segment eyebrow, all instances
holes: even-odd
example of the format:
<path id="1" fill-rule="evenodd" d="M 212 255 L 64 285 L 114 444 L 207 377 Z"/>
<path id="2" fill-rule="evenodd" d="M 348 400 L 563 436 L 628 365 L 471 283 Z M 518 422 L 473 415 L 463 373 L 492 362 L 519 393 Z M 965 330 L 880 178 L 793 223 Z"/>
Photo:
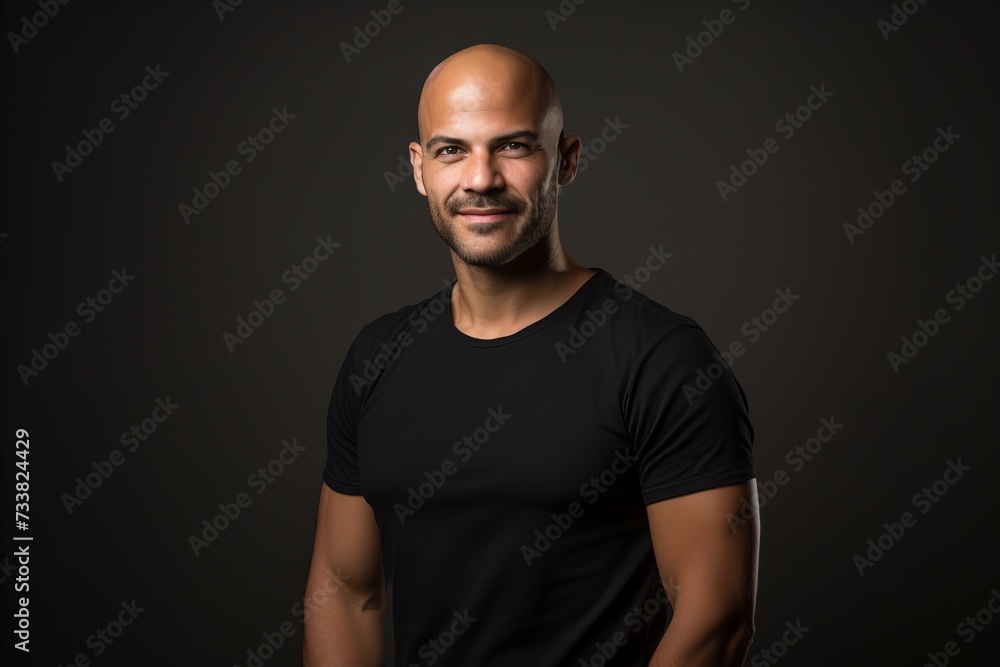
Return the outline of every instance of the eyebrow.
<path id="1" fill-rule="evenodd" d="M 538 141 L 538 134 L 532 130 L 522 129 L 501 136 L 495 137 L 490 140 L 491 143 L 503 143 L 514 139 L 523 138 L 529 138 L 534 141 Z M 441 135 L 432 136 L 426 143 L 424 147 L 429 148 L 434 144 L 438 143 L 463 145 L 467 143 L 466 141 L 458 138 Z"/>

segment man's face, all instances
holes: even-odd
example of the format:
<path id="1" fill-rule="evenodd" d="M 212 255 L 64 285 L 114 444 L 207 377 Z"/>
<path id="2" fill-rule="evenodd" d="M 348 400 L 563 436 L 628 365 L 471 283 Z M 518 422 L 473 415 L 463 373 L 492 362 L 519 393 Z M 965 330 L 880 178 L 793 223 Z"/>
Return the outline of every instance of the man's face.
<path id="1" fill-rule="evenodd" d="M 418 189 L 428 197 L 429 210 L 437 232 L 462 261 L 472 266 L 497 266 L 506 264 L 545 238 L 551 231 L 556 212 L 559 180 L 558 132 L 536 92 L 520 93 L 502 78 L 486 81 L 474 79 L 428 96 L 422 145 L 411 144 Z"/>

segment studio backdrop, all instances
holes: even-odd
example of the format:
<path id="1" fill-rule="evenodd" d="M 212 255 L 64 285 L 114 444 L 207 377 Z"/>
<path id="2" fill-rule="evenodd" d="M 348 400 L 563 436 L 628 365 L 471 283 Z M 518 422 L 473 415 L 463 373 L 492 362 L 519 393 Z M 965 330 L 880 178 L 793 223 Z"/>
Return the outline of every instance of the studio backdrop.
<path id="1" fill-rule="evenodd" d="M 17 0 L 2 4 L 2 461 L 0 552 L 4 665 L 300 665 L 303 599 L 326 453 L 325 415 L 335 376 L 358 329 L 377 316 L 432 296 L 455 275 L 412 178 L 406 145 L 417 137 L 416 104 L 426 74 L 447 55 L 475 43 L 500 43 L 535 57 L 554 76 L 565 109 L 566 133 L 581 136 L 585 153 L 575 182 L 560 191 L 559 229 L 566 249 L 585 266 L 601 268 L 703 326 L 748 395 L 760 494 L 762 535 L 755 639 L 748 665 L 985 665 L 1000 645 L 997 335 L 1000 297 L 996 195 L 997 5 L 988 1 L 770 2 L 763 0 L 663 3 L 633 1 L 441 2 L 432 0 L 124 2 Z"/>

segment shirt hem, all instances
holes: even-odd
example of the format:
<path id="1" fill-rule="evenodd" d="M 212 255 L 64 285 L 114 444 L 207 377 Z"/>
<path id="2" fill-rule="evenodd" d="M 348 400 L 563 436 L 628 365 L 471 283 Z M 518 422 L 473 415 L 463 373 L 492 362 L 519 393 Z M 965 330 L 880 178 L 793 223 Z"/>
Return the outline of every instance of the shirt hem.
<path id="1" fill-rule="evenodd" d="M 642 493 L 644 504 L 649 505 L 656 502 L 696 492 L 747 481 L 756 477 L 755 469 L 751 468 L 723 473 L 717 473 L 654 489 Z"/>
<path id="2" fill-rule="evenodd" d="M 363 494 L 362 493 L 360 486 L 347 484 L 336 480 L 327 479 L 324 475 L 323 479 L 324 483 L 330 488 L 335 491 L 342 494 L 358 496 Z"/>

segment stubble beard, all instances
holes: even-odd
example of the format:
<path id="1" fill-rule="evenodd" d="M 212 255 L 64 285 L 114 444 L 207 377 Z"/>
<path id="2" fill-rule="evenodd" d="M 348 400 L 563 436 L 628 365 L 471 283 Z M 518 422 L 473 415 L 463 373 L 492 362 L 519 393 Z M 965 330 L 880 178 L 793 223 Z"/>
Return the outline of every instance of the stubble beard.
<path id="1" fill-rule="evenodd" d="M 505 265 L 536 245 L 550 233 L 555 216 L 558 192 L 556 181 L 557 169 L 554 169 L 532 195 L 530 203 L 518 196 L 501 192 L 495 193 L 476 194 L 458 199 L 450 199 L 441 205 L 432 197 L 428 197 L 429 210 L 437 233 L 461 260 L 471 266 L 488 267 Z M 513 210 L 515 214 L 503 222 L 467 224 L 458 219 L 458 211 L 465 208 L 500 208 Z M 520 227 L 514 238 L 490 249 L 476 250 L 462 240 L 466 236 L 499 237 L 503 234 L 503 226 L 516 226 Z"/>

